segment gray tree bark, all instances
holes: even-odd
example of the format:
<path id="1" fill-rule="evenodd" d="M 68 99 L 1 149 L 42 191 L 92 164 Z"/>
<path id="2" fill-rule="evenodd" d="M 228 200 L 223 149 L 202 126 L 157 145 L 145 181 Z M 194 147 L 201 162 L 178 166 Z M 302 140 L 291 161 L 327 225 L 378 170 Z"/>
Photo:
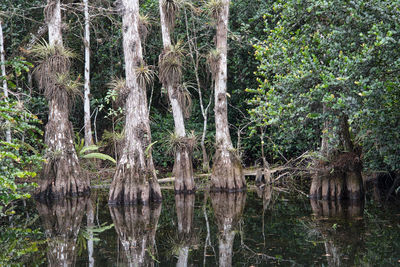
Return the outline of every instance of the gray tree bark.
<path id="1" fill-rule="evenodd" d="M 37 197 L 44 198 L 59 198 L 67 196 L 74 196 L 86 193 L 90 190 L 90 184 L 88 178 L 82 175 L 80 166 L 73 142 L 73 131 L 71 122 L 69 120 L 69 97 L 67 91 L 60 85 L 56 83 L 56 76 L 62 72 L 69 72 L 69 63 L 60 68 L 60 64 L 53 64 L 51 59 L 47 64 L 49 69 L 49 73 L 45 73 L 51 78 L 45 86 L 45 96 L 49 103 L 49 112 L 48 121 L 45 131 L 45 143 L 47 146 L 47 150 L 40 182 L 36 193 Z M 46 12 L 46 20 L 48 25 L 49 41 L 50 46 L 63 47 L 61 27 L 62 29 L 60 0 L 47 0 Z M 59 59 L 66 60 L 62 54 L 53 55 Z"/>
<path id="2" fill-rule="evenodd" d="M 242 169 L 241 163 L 233 148 L 229 131 L 227 112 L 227 45 L 228 21 L 230 0 L 221 0 L 222 5 L 217 22 L 216 40 L 219 56 L 216 73 L 214 73 L 215 81 L 215 107 L 214 107 L 216 131 L 216 152 L 213 159 L 213 166 L 211 178 L 212 186 L 213 190 L 239 191 L 246 187 L 246 184 Z"/>
<path id="3" fill-rule="evenodd" d="M 150 201 L 161 201 L 161 191 L 157 179 L 152 157 L 151 148 L 151 134 L 149 122 L 149 116 L 147 104 L 146 90 L 139 85 L 136 76 L 136 69 L 143 62 L 142 49 L 138 28 L 139 24 L 139 4 L 138 0 L 121 0 L 123 45 L 125 63 L 126 85 L 129 91 L 126 103 L 125 139 L 123 153 L 118 162 L 113 181 L 110 188 L 109 201 L 110 204 L 121 204 L 125 205 L 142 203 L 146 205 Z"/>
<path id="4" fill-rule="evenodd" d="M 176 135 L 180 144 L 176 148 L 173 172 L 175 177 L 174 187 L 176 193 L 189 193 L 194 192 L 195 188 L 193 173 L 192 156 L 192 149 L 191 144 L 187 142 L 186 137 L 183 108 L 180 99 L 182 99 L 182 93 L 177 82 L 164 82 L 163 86 L 167 88 L 169 100 L 171 104 L 173 115 Z M 166 20 L 164 0 L 159 0 L 160 18 L 161 22 L 162 36 L 164 51 L 170 50 L 172 46 L 171 39 L 171 30 L 169 25 Z"/>
<path id="5" fill-rule="evenodd" d="M 85 25 L 85 35 L 84 39 L 85 53 L 85 68 L 84 75 L 85 79 L 84 84 L 84 126 L 85 134 L 84 136 L 85 146 L 93 145 L 93 140 L 91 127 L 90 110 L 90 24 L 88 0 L 83 0 L 84 5 Z"/>
<path id="6" fill-rule="evenodd" d="M 0 54 L 1 74 L 2 78 L 3 76 L 3 81 L 2 81 L 4 96 L 6 101 L 8 101 L 8 89 L 6 77 L 5 58 L 4 40 L 2 26 L 2 20 L 0 17 Z M 7 125 L 6 134 L 6 140 L 7 142 L 11 142 L 11 130 L 9 125 Z"/>

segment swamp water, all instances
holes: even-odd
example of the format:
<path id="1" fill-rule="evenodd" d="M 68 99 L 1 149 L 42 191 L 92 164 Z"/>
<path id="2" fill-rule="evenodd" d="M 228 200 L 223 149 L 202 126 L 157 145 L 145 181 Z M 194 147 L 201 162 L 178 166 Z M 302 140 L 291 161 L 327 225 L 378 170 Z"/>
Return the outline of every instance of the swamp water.
<path id="1" fill-rule="evenodd" d="M 400 207 L 382 207 L 370 201 L 362 205 L 355 203 L 339 204 L 320 201 L 314 202 L 305 198 L 291 197 L 286 194 L 271 191 L 239 193 L 232 194 L 199 192 L 194 195 L 174 195 L 173 191 L 163 190 L 163 202 L 159 205 L 127 207 L 111 207 L 107 205 L 107 191 L 92 191 L 90 198 L 81 198 L 69 199 L 51 203 L 42 203 L 30 200 L 23 205 L 16 207 L 16 215 L 9 218 L 9 225 L 19 231 L 2 231 L 0 243 L 3 247 L 0 253 L 0 261 L 3 265 L 46 266 L 233 266 L 400 266 Z"/>

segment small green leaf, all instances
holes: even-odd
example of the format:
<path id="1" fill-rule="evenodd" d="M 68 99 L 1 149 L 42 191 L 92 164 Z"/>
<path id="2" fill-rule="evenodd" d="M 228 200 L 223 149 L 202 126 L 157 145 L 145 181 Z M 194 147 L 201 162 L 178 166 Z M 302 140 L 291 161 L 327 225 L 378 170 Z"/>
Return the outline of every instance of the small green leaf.
<path id="1" fill-rule="evenodd" d="M 103 160 L 108 160 L 114 163 L 116 163 L 115 158 L 114 160 L 111 156 L 101 153 L 97 152 L 95 153 L 90 153 L 82 156 L 82 158 L 84 158 L 88 159 L 93 158 Z"/>

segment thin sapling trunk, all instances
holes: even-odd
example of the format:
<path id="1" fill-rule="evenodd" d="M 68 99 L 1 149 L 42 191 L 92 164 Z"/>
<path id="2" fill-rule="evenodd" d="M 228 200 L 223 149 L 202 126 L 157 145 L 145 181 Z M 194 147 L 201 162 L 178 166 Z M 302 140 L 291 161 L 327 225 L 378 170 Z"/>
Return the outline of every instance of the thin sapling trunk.
<path id="1" fill-rule="evenodd" d="M 189 26 L 186 9 L 184 10 L 185 14 L 186 34 L 189 48 L 190 56 L 194 69 L 195 74 L 200 107 L 203 118 L 203 128 L 201 140 L 200 145 L 201 143 L 202 155 L 202 171 L 208 173 L 210 169 L 209 162 L 209 157 L 206 149 L 205 142 L 206 135 L 207 131 L 208 121 L 208 111 L 211 105 L 212 101 L 212 94 L 210 94 L 210 99 L 208 104 L 205 108 L 203 101 L 203 96 L 202 91 L 199 74 L 199 50 L 197 45 L 197 41 L 196 28 L 193 21 L 192 28 L 194 34 L 193 38 L 190 38 L 189 30 Z"/>
<path id="2" fill-rule="evenodd" d="M 0 59 L 1 71 L 1 75 L 3 79 L 2 82 L 3 90 L 5 101 L 8 101 L 8 88 L 6 76 L 5 57 L 4 40 L 2 26 L 2 20 L 0 17 Z M 10 126 L 7 122 L 6 135 L 6 140 L 7 142 L 11 142 L 11 131 Z"/>
<path id="3" fill-rule="evenodd" d="M 85 60 L 84 79 L 85 77 L 84 86 L 84 127 L 85 133 L 84 138 L 85 142 L 85 146 L 89 146 L 93 144 L 93 140 L 91 127 L 90 108 L 90 25 L 88 0 L 83 0 L 84 5 L 85 25 L 84 41 L 85 53 Z"/>

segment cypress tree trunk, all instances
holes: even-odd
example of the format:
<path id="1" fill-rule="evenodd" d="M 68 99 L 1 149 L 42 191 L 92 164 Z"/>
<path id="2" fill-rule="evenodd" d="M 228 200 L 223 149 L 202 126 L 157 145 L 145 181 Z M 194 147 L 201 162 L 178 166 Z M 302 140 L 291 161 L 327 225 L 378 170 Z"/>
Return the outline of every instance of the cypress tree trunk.
<path id="1" fill-rule="evenodd" d="M 84 39 L 85 53 L 85 68 L 84 75 L 85 79 L 84 86 L 84 124 L 85 134 L 84 138 L 85 142 L 85 147 L 93 144 L 92 132 L 91 128 L 90 109 L 90 29 L 89 24 L 90 22 L 89 17 L 89 13 L 88 0 L 83 0 L 84 5 L 85 23 L 85 35 Z"/>
<path id="2" fill-rule="evenodd" d="M 70 103 L 68 93 L 62 84 L 57 83 L 57 75 L 69 73 L 70 63 L 68 58 L 59 51 L 63 50 L 61 27 L 61 9 L 59 0 L 48 0 L 45 12 L 46 20 L 48 24 L 49 40 L 49 45 L 55 47 L 55 53 L 41 64 L 42 71 L 40 71 L 42 87 L 44 87 L 46 99 L 49 101 L 49 111 L 48 122 L 45 129 L 45 143 L 47 146 L 46 160 L 44 164 L 40 182 L 36 194 L 40 198 L 50 197 L 51 198 L 60 198 L 68 195 L 73 196 L 80 195 L 89 191 L 90 187 L 88 178 L 82 175 L 78 159 L 74 146 L 72 125 L 69 121 L 69 109 Z"/>
<path id="3" fill-rule="evenodd" d="M 214 73 L 215 81 L 215 107 L 214 107 L 216 131 L 216 152 L 213 159 L 213 166 L 211 178 L 212 186 L 212 190 L 220 190 L 237 191 L 246 187 L 246 184 L 242 169 L 241 163 L 234 151 L 230 136 L 227 114 L 227 36 L 228 30 L 229 0 L 221 0 L 222 6 L 217 23 L 216 39 L 219 56 L 217 64 L 216 73 Z"/>
<path id="4" fill-rule="evenodd" d="M 146 204 L 151 200 L 156 201 L 161 201 L 161 191 L 157 179 L 155 169 L 153 163 L 151 149 L 151 133 L 150 128 L 146 94 L 146 90 L 139 85 L 136 76 L 136 68 L 141 65 L 143 61 L 142 54 L 142 48 L 138 30 L 139 20 L 139 4 L 138 0 L 122 0 L 122 21 L 123 45 L 125 62 L 126 84 L 129 92 L 126 103 L 125 139 L 123 153 L 118 162 L 113 181 L 110 188 L 109 201 L 110 204 L 124 204 L 124 205 L 141 203 Z"/>
<path id="5" fill-rule="evenodd" d="M 245 205 L 246 198 L 246 194 L 241 192 L 235 193 L 227 193 L 224 192 L 220 193 L 211 193 L 211 200 L 214 213 L 220 234 L 219 235 L 219 266 L 232 266 L 233 247 L 234 239 L 239 221 L 242 215 Z"/>
<path id="6" fill-rule="evenodd" d="M 174 186 L 176 193 L 192 193 L 195 189 L 193 174 L 192 157 L 192 150 L 191 143 L 187 141 L 184 120 L 184 114 L 181 99 L 183 99 L 182 91 L 179 89 L 180 77 L 172 77 L 175 73 L 171 73 L 167 79 L 162 79 L 163 85 L 167 90 L 170 103 L 171 103 L 175 128 L 175 134 L 178 139 L 175 150 L 175 158 L 173 171 L 175 178 Z M 167 12 L 174 12 L 166 9 L 166 0 L 159 0 L 160 18 L 161 21 L 162 37 L 164 49 L 163 53 L 160 57 L 160 61 L 165 59 L 162 57 L 172 49 L 171 36 L 171 31 L 172 31 L 170 23 L 166 20 Z M 170 16 L 174 17 L 174 15 L 170 14 Z M 180 66 L 176 66 L 176 67 L 180 68 Z"/>
<path id="7" fill-rule="evenodd" d="M 362 199 L 364 195 L 363 182 L 361 174 L 362 164 L 360 158 L 360 156 L 355 153 L 353 144 L 350 137 L 348 119 L 346 115 L 342 115 L 340 119 L 339 132 L 336 134 L 339 136 L 344 152 L 334 154 L 328 139 L 326 136 L 323 136 L 321 144 L 321 153 L 329 162 L 320 162 L 316 164 L 317 171 L 313 174 L 310 192 L 310 199 L 339 200 L 346 198 L 354 200 L 358 200 Z M 324 124 L 324 129 L 327 130 L 332 129 L 329 122 Z"/>
<path id="8" fill-rule="evenodd" d="M 8 101 L 8 89 L 6 77 L 5 58 L 4 40 L 2 26 L 2 20 L 0 17 L 0 56 L 1 72 L 1 76 L 4 78 L 2 83 L 5 100 Z M 11 130 L 9 125 L 8 124 L 6 131 L 6 140 L 7 142 L 11 142 Z"/>

